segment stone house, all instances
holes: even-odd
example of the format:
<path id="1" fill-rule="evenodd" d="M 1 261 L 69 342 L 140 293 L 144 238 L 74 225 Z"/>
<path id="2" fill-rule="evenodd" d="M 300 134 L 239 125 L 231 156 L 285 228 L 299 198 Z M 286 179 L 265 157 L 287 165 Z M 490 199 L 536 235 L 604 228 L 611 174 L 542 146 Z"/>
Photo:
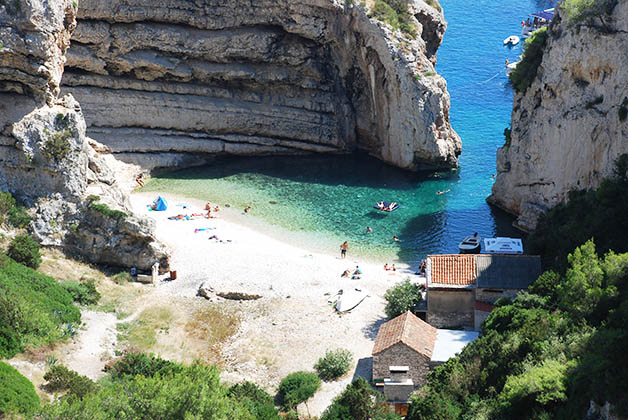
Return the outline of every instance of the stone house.
<path id="1" fill-rule="evenodd" d="M 534 282 L 541 275 L 541 262 L 539 256 L 522 255 L 464 254 L 454 254 L 450 255 L 428 255 L 426 268 L 427 298 L 427 311 L 426 320 L 430 325 L 440 328 L 453 327 L 479 331 L 481 323 L 487 316 L 496 300 L 502 297 L 513 297 Z"/>
<path id="2" fill-rule="evenodd" d="M 412 381 L 412 386 L 419 387 L 424 385 L 426 381 L 426 376 L 430 369 L 443 363 L 451 357 L 462 350 L 465 345 L 477 338 L 478 334 L 474 332 L 462 331 L 439 330 L 428 324 L 410 312 L 407 312 L 381 325 L 373 349 L 373 381 L 376 385 L 385 384 L 387 380 L 392 379 L 391 369 L 408 366 L 403 376 Z"/>
<path id="3" fill-rule="evenodd" d="M 409 366 L 407 376 L 412 380 L 415 386 L 423 385 L 430 366 L 429 366 L 436 339 L 436 329 L 409 312 L 407 312 L 381 325 L 376 338 L 373 350 L 373 381 L 377 383 L 390 376 L 390 366 Z"/>

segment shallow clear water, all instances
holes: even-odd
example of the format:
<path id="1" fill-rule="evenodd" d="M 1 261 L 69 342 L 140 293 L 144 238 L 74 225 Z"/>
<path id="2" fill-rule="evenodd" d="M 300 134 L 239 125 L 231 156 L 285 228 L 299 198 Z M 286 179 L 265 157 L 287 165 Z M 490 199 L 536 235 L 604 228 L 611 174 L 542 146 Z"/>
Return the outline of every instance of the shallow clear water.
<path id="1" fill-rule="evenodd" d="M 271 234 L 314 250 L 337 253 L 342 240 L 349 240 L 349 253 L 381 261 L 399 261 L 415 264 L 429 253 L 455 253 L 462 237 L 477 231 L 482 236 L 519 236 L 519 232 L 510 227 L 512 218 L 486 205 L 485 199 L 490 193 L 495 166 L 496 149 L 504 143 L 503 130 L 508 126 L 512 104 L 512 93 L 504 69 L 505 60 L 516 61 L 521 53 L 520 47 L 503 47 L 503 39 L 520 31 L 520 21 L 529 13 L 553 6 L 552 2 L 543 0 L 496 1 L 441 0 L 448 26 L 444 41 L 438 53 L 437 71 L 447 80 L 451 99 L 451 122 L 464 142 L 459 171 L 430 174 L 413 174 L 393 168 L 367 156 L 265 157 L 221 159 L 213 165 L 154 176 L 144 190 L 171 192 L 241 209 L 247 205 L 253 206 L 249 215 L 235 215 L 240 222 L 269 230 Z M 393 213 L 379 213 L 371 207 L 380 200 L 400 202 L 401 207 Z M 365 226 L 370 226 L 374 232 L 366 233 Z M 400 242 L 392 241 L 393 235 L 399 236 Z M 439 191 L 450 190 L 447 194 L 437 195 Z"/>

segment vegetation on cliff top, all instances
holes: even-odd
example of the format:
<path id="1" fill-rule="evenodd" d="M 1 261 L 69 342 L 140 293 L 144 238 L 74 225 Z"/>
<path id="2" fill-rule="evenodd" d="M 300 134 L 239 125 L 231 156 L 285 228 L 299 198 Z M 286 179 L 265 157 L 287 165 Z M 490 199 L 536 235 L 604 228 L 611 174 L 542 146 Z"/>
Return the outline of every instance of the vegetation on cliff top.
<path id="1" fill-rule="evenodd" d="M 36 393 L 33 385 L 27 378 L 22 375 L 14 368 L 6 363 L 0 362 L 0 417 L 13 418 L 13 416 L 26 415 L 33 414 L 39 407 L 39 398 Z"/>
<path id="2" fill-rule="evenodd" d="M 412 16 L 408 8 L 408 4 L 406 0 L 375 0 L 372 12 L 374 17 L 390 25 L 395 30 L 399 30 L 405 35 L 412 39 L 416 38 L 418 34 L 416 26 L 412 20 Z"/>
<path id="3" fill-rule="evenodd" d="M 537 74 L 537 70 L 541 63 L 544 49 L 548 35 L 546 26 L 533 32 L 529 38 L 525 41 L 523 54 L 521 60 L 509 75 L 510 81 L 517 92 L 525 93 L 527 89 L 532 83 Z"/>
<path id="4" fill-rule="evenodd" d="M 595 18 L 601 18 L 605 14 L 610 14 L 619 2 L 619 0 L 563 0 L 559 7 L 570 23 L 580 23 Z"/>

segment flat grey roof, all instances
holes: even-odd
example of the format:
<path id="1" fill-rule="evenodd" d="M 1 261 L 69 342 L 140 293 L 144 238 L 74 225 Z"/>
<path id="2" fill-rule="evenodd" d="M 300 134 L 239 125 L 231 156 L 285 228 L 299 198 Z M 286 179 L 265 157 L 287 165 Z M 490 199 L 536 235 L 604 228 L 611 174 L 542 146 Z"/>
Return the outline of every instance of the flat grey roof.
<path id="1" fill-rule="evenodd" d="M 478 288 L 515 289 L 525 289 L 537 279 L 541 273 L 541 261 L 539 256 L 523 255 L 489 255 L 482 254 L 476 256 L 477 278 L 476 283 Z"/>
<path id="2" fill-rule="evenodd" d="M 452 357 L 461 352 L 464 346 L 478 338 L 480 332 L 470 331 L 451 330 L 443 329 L 438 329 L 434 349 L 432 354 L 431 361 L 436 362 L 445 362 Z"/>

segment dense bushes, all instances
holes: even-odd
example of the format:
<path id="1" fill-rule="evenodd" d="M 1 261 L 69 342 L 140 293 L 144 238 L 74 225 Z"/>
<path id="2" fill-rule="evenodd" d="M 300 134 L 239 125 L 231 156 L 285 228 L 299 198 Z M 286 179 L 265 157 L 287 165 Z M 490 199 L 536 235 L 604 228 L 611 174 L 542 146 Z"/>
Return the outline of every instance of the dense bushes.
<path id="1" fill-rule="evenodd" d="M 344 375 L 349 369 L 353 358 L 351 352 L 345 349 L 338 349 L 336 350 L 327 351 L 324 357 L 320 358 L 314 366 L 314 368 L 321 379 L 325 381 L 329 381 L 334 380 Z"/>
<path id="2" fill-rule="evenodd" d="M 364 379 L 359 377 L 350 384 L 345 389 L 322 414 L 321 420 L 391 420 L 399 420 L 402 418 L 390 412 L 384 407 L 380 405 L 381 399 L 381 395 L 373 390 L 369 383 Z"/>
<path id="3" fill-rule="evenodd" d="M 620 415 L 628 415 L 628 397 L 625 393 L 628 375 L 628 360 L 624 354 L 628 341 L 628 264 L 628 254 L 618 255 L 610 252 L 603 259 L 597 256 L 593 242 L 588 242 L 568 256 L 569 266 L 564 275 L 551 272 L 543 274 L 529 290 L 540 294 L 520 294 L 512 303 L 496 307 L 484 323 L 482 336 L 464 349 L 461 354 L 437 368 L 428 375 L 428 385 L 412 397 L 407 420 L 416 420 L 429 418 L 442 419 L 499 418 L 520 419 L 561 419 L 584 418 L 591 399 L 602 405 L 607 401 L 614 405 Z"/>
<path id="4" fill-rule="evenodd" d="M 6 363 L 0 362 L 0 419 L 3 415 L 18 414 L 29 415 L 34 413 L 39 406 L 39 399 L 31 382 L 14 368 Z"/>
<path id="5" fill-rule="evenodd" d="M 181 372 L 184 368 L 180 364 L 159 358 L 152 354 L 148 355 L 140 353 L 129 353 L 107 368 L 107 371 L 110 372 L 111 377 L 119 379 L 126 377 L 133 377 L 137 375 L 148 377 L 152 377 L 158 374 L 163 375 L 168 375 Z"/>
<path id="6" fill-rule="evenodd" d="M 290 374 L 281 381 L 278 392 L 278 399 L 281 405 L 288 409 L 294 409 L 299 404 L 306 401 L 313 396 L 321 385 L 321 381 L 314 373 L 299 371 Z"/>
<path id="7" fill-rule="evenodd" d="M 256 420 L 279 420 L 280 418 L 277 409 L 275 408 L 272 396 L 253 383 L 249 382 L 245 382 L 241 384 L 236 384 L 229 388 L 228 395 L 231 398 L 243 404 Z"/>
<path id="8" fill-rule="evenodd" d="M 80 375 L 76 372 L 69 369 L 62 365 L 55 364 L 51 368 L 44 376 L 44 378 L 47 382 L 43 387 L 49 392 L 62 392 L 67 391 L 66 395 L 70 395 L 81 398 L 95 389 L 95 383 L 88 378 Z"/>
<path id="9" fill-rule="evenodd" d="M 0 226 L 7 224 L 16 228 L 25 228 L 30 222 L 30 218 L 27 213 L 25 208 L 17 205 L 13 196 L 8 192 L 4 192 L 0 191 Z"/>
<path id="10" fill-rule="evenodd" d="M 257 388 L 246 385 L 233 387 L 229 391 L 220 383 L 218 370 L 213 366 L 206 366 L 198 362 L 188 366 L 151 357 L 143 357 L 134 356 L 126 359 L 125 367 L 120 367 L 118 374 L 110 375 L 94 385 L 94 389 L 80 398 L 69 395 L 43 407 L 40 420 L 78 420 L 150 419 L 175 420 L 183 419 L 244 420 L 278 420 L 278 414 L 272 405 L 267 394 Z M 148 376 L 139 373 L 146 372 Z"/>
<path id="11" fill-rule="evenodd" d="M 422 290 L 421 286 L 415 283 L 410 282 L 409 278 L 404 280 L 404 281 L 387 290 L 385 293 L 384 297 L 387 302 L 385 309 L 385 313 L 389 318 L 393 318 L 413 309 L 415 305 L 421 302 L 422 298 L 421 294 Z"/>
<path id="12" fill-rule="evenodd" d="M 80 319 L 80 312 L 73 304 L 72 296 L 58 283 L 53 279 L 9 259 L 4 268 L 0 268 L 0 357 L 10 358 L 26 346 L 37 347 L 41 345 L 50 344 L 62 338 L 61 325 L 68 323 L 78 323 Z"/>
<path id="13" fill-rule="evenodd" d="M 535 230 L 528 240 L 528 247 L 531 253 L 536 253 L 542 255 L 544 267 L 549 268 L 554 267 L 559 271 L 564 271 L 567 265 L 567 255 L 579 245 L 594 237 L 599 252 L 603 254 L 612 249 L 616 252 L 628 252 L 628 216 L 628 155 L 622 155 L 616 160 L 614 176 L 603 181 L 598 189 L 594 191 L 579 191 L 570 193 L 568 204 L 560 204 L 541 217 Z"/>
<path id="14" fill-rule="evenodd" d="M 536 76 L 537 70 L 541 63 L 544 49 L 548 35 L 546 26 L 533 32 L 525 42 L 523 54 L 521 60 L 508 76 L 516 91 L 524 93 L 531 84 Z"/>
<path id="15" fill-rule="evenodd" d="M 41 262 L 40 245 L 27 234 L 19 234 L 11 241 L 7 251 L 7 255 L 16 261 L 34 269 L 38 268 Z"/>
<path id="16" fill-rule="evenodd" d="M 100 298 L 100 293 L 96 289 L 95 285 L 93 281 L 82 283 L 75 281 L 68 281 L 61 283 L 62 287 L 69 292 L 75 302 L 81 305 L 89 305 L 96 304 Z"/>

